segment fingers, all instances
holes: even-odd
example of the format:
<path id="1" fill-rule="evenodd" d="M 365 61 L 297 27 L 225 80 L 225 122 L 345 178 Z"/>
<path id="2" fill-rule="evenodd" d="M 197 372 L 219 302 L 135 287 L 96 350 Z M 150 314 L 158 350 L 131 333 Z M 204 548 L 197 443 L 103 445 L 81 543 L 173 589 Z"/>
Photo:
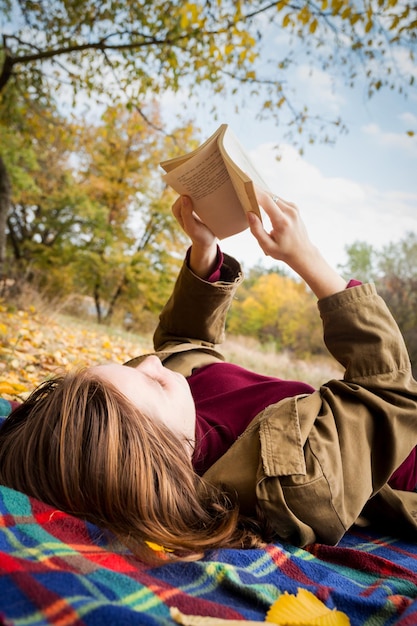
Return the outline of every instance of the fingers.
<path id="1" fill-rule="evenodd" d="M 257 198 L 259 203 L 262 207 L 270 220 L 272 228 L 268 233 L 260 221 L 255 214 L 248 216 L 250 228 L 252 233 L 256 239 L 263 252 L 267 255 L 290 264 L 302 254 L 303 249 L 309 246 L 309 241 L 307 232 L 296 205 L 277 197 L 272 198 L 267 192 L 257 189 Z"/>
<path id="2" fill-rule="evenodd" d="M 177 220 L 182 229 L 186 231 L 192 226 L 194 220 L 193 211 L 193 207 L 192 202 L 190 198 L 186 196 L 179 196 L 176 200 L 172 207 L 172 212 L 174 216 Z"/>
<path id="3" fill-rule="evenodd" d="M 181 212 L 182 224 L 185 231 L 190 235 L 195 228 L 195 215 L 193 211 L 193 206 L 192 202 L 190 198 L 186 196 L 181 196 L 180 201 L 181 199 Z"/>
<path id="4" fill-rule="evenodd" d="M 181 197 L 181 196 L 179 196 L 173 204 L 171 209 L 174 216 L 182 228 L 183 228 L 182 206 Z"/>
<path id="5" fill-rule="evenodd" d="M 214 235 L 195 213 L 193 209 L 192 199 L 185 195 L 178 197 L 172 207 L 172 211 L 179 224 L 186 234 L 191 238 L 192 242 L 200 245 L 209 246 L 212 244 L 215 239 Z"/>
<path id="6" fill-rule="evenodd" d="M 295 204 L 275 195 L 272 199 L 270 194 L 261 189 L 257 189 L 257 193 L 256 193 L 258 201 L 273 224 L 279 219 L 283 219 L 285 215 L 292 214 L 294 211 L 299 212 Z"/>
<path id="7" fill-rule="evenodd" d="M 248 212 L 247 214 L 249 226 L 252 234 L 265 254 L 269 256 L 270 237 L 265 230 L 260 219 L 256 214 L 252 212 Z"/>
<path id="8" fill-rule="evenodd" d="M 253 213 L 248 215 L 248 220 L 251 232 L 256 239 L 263 252 L 268 256 L 272 256 L 276 258 L 278 241 L 281 232 L 284 231 L 288 223 L 286 215 L 287 203 L 278 197 L 272 199 L 270 194 L 260 189 L 257 189 L 257 198 L 259 203 L 262 207 L 267 215 L 272 225 L 272 229 L 270 233 L 266 231 L 260 219 Z"/>

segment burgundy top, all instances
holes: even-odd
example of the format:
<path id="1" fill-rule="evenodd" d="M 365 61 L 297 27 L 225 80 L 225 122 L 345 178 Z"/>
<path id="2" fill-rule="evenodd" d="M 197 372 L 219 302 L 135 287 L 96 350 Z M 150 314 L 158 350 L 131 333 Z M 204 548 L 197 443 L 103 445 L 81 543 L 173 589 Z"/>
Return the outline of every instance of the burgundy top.
<path id="1" fill-rule="evenodd" d="M 255 416 L 268 406 L 282 399 L 300 394 L 307 394 L 313 392 L 314 388 L 303 382 L 279 379 L 254 373 L 239 366 L 228 363 L 216 363 L 199 368 L 187 379 L 196 405 L 196 444 L 193 460 L 194 469 L 201 475 L 219 458 L 224 454 L 233 443 L 243 432 Z M 394 488 L 411 492 L 417 487 L 417 448 L 414 448 L 408 457 L 394 473 L 388 483 Z"/>
<path id="2" fill-rule="evenodd" d="M 223 455 L 259 412 L 282 399 L 300 394 L 311 393 L 315 389 L 304 382 L 283 380 L 255 373 L 233 364 L 220 362 L 201 367 L 190 376 L 188 380 L 195 403 L 197 416 L 196 427 L 196 447 L 193 459 L 194 467 L 198 474 L 203 474 L 219 457 Z"/>

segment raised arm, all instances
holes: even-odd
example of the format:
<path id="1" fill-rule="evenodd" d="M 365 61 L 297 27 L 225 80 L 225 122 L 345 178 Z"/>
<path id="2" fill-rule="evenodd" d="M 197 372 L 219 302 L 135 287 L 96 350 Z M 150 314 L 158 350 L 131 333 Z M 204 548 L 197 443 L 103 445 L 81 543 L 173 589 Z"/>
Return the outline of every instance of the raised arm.
<path id="1" fill-rule="evenodd" d="M 272 228 L 268 234 L 258 217 L 253 213 L 248 213 L 248 220 L 251 231 L 265 254 L 277 260 L 283 261 L 305 281 L 319 299 L 321 299 L 343 290 L 346 286 L 346 282 L 327 262 L 319 250 L 310 240 L 298 209 L 295 205 L 278 198 L 274 201 L 267 193 L 259 190 L 257 194 L 258 200 L 270 219 Z"/>
<path id="2" fill-rule="evenodd" d="M 174 345 L 192 343 L 198 346 L 213 347 L 224 340 L 224 330 L 227 313 L 237 288 L 242 280 L 241 268 L 237 261 L 227 255 L 223 255 L 223 261 L 219 273 L 219 279 L 212 283 L 207 280 L 219 264 L 217 240 L 213 234 L 199 219 L 193 212 L 192 204 L 188 197 L 181 196 L 174 204 L 172 210 L 180 225 L 190 238 L 192 243 L 187 261 L 181 269 L 172 294 L 160 315 L 159 323 L 154 335 L 154 346 L 156 350 L 165 350 Z"/>

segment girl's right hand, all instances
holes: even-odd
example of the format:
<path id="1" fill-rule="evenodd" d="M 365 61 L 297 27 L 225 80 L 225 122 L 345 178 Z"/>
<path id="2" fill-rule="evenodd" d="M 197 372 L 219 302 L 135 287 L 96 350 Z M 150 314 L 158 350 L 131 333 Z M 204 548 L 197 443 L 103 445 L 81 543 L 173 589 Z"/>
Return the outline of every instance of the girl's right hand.
<path id="1" fill-rule="evenodd" d="M 274 201 L 267 192 L 257 189 L 257 200 L 269 217 L 272 227 L 269 234 L 264 228 L 260 220 L 253 214 L 248 215 L 250 228 L 258 243 L 265 254 L 277 260 L 283 261 L 294 269 L 303 256 L 309 253 L 314 247 L 310 240 L 305 226 L 302 220 L 297 206 L 278 197 Z"/>
<path id="2" fill-rule="evenodd" d="M 257 195 L 258 201 L 270 219 L 272 227 L 271 231 L 267 233 L 258 217 L 253 213 L 248 213 L 248 220 L 251 231 L 265 254 L 277 260 L 283 261 L 301 277 L 309 286 L 319 299 L 326 297 L 343 290 L 347 282 L 326 261 L 317 247 L 311 242 L 297 206 L 278 198 L 274 201 L 267 192 L 257 189 Z"/>
<path id="3" fill-rule="evenodd" d="M 192 245 L 190 253 L 189 262 L 190 269 L 199 277 L 205 279 L 210 275 L 217 262 L 217 239 L 210 229 L 202 222 L 194 212 L 191 198 L 187 196 L 180 196 L 176 201 L 172 207 L 172 211 L 180 226 L 192 241 Z"/>
<path id="4" fill-rule="evenodd" d="M 173 214 L 181 227 L 195 245 L 208 248 L 216 244 L 216 237 L 210 230 L 198 217 L 194 212 L 191 198 L 184 195 L 178 197 L 172 207 Z"/>

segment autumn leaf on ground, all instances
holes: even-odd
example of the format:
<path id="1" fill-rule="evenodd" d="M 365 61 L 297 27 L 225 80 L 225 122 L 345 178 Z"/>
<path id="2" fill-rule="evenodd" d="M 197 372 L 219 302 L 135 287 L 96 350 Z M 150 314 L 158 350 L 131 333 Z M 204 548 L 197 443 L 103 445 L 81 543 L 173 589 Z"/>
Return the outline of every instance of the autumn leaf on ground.
<path id="1" fill-rule="evenodd" d="M 109 362 L 122 363 L 134 357 L 149 351 L 152 345 L 151 338 L 144 338 L 129 333 L 88 322 L 84 324 L 79 320 L 68 316 L 41 314 L 32 307 L 27 310 L 10 311 L 4 305 L 0 305 L 0 396 L 9 400 L 23 400 L 39 384 L 46 379 L 75 368 Z"/>

